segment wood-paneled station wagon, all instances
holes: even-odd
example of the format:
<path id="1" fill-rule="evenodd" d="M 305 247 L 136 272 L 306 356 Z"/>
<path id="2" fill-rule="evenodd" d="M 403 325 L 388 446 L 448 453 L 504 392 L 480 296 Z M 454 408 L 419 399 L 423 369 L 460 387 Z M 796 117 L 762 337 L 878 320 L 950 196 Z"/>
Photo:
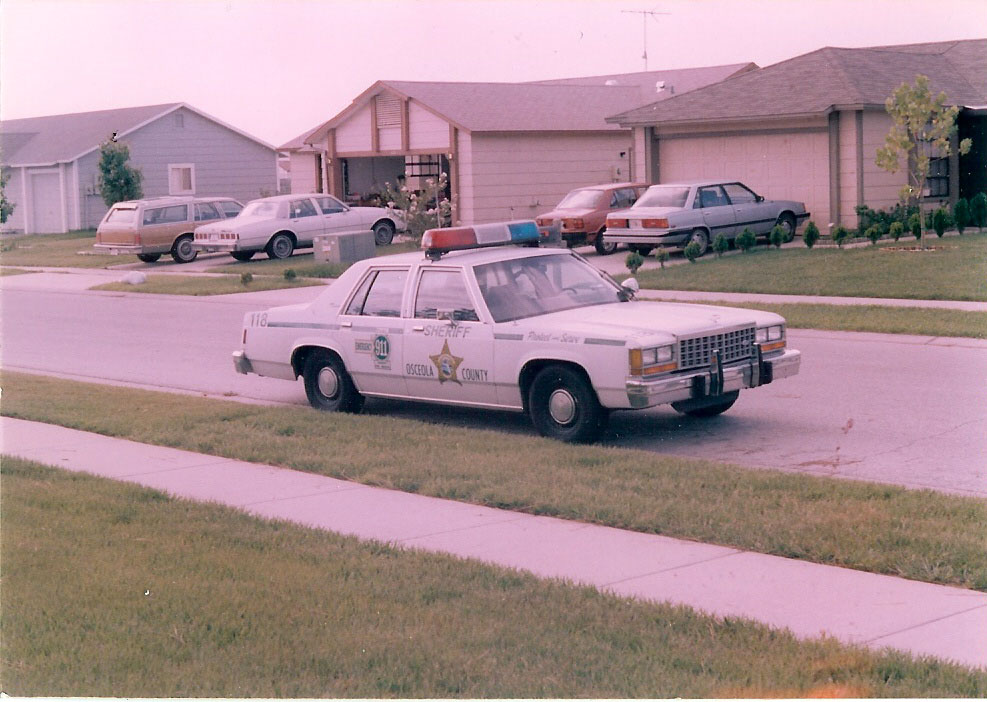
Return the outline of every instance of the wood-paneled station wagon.
<path id="1" fill-rule="evenodd" d="M 232 354 L 236 371 L 293 380 L 302 377 L 309 402 L 319 410 L 359 412 L 365 397 L 381 397 L 527 412 L 540 434 L 566 441 L 592 441 L 599 437 L 612 410 L 639 409 L 669 403 L 678 411 L 706 418 L 731 408 L 742 389 L 758 387 L 798 373 L 801 353 L 786 346 L 785 319 L 773 313 L 732 308 L 635 300 L 636 281 L 622 286 L 571 250 L 536 247 L 544 237 L 533 220 L 426 231 L 421 251 L 358 261 L 312 303 L 248 313 L 244 319 L 241 348 Z"/>

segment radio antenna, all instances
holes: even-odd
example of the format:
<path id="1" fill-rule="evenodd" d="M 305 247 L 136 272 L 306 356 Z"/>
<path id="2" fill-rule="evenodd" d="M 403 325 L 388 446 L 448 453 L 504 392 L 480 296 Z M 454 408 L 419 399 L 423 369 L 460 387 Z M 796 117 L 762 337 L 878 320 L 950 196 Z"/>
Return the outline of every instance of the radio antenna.
<path id="1" fill-rule="evenodd" d="M 641 14 L 643 22 L 643 49 L 642 58 L 644 62 L 644 70 L 648 71 L 647 38 L 647 19 L 650 15 L 653 19 L 658 15 L 669 15 L 672 13 L 655 11 L 629 10 L 622 10 L 621 13 L 637 14 Z"/>

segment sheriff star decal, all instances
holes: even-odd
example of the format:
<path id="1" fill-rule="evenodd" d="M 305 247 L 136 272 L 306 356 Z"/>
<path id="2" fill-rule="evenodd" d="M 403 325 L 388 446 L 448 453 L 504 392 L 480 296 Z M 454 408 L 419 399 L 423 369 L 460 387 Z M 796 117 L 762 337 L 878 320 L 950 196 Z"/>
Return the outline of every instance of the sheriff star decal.
<path id="1" fill-rule="evenodd" d="M 443 345 L 441 352 L 436 355 L 431 355 L 430 358 L 437 370 L 440 383 L 451 381 L 462 386 L 462 384 L 457 375 L 458 369 L 464 358 L 454 356 L 450 351 L 447 339 Z"/>

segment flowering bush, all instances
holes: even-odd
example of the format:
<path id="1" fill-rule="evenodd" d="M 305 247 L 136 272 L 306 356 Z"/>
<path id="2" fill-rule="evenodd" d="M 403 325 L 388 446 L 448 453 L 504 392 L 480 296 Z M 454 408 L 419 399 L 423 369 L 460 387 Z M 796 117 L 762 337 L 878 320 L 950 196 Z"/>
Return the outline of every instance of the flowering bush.
<path id="1" fill-rule="evenodd" d="M 390 183 L 385 183 L 385 190 L 382 196 L 385 206 L 405 221 L 408 235 L 419 241 L 426 230 L 451 225 L 454 204 L 443 195 L 448 185 L 448 175 L 442 172 L 438 179 L 426 179 L 424 191 L 416 191 L 409 189 L 406 184 L 394 189 Z"/>

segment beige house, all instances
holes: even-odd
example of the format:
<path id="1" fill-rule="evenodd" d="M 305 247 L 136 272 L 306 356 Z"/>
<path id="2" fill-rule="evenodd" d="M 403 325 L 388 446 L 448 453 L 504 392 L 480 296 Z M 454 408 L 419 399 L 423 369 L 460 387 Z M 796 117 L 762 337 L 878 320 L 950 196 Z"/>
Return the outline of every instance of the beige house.
<path id="1" fill-rule="evenodd" d="M 630 128 L 607 122 L 606 117 L 657 99 L 666 99 L 756 68 L 752 63 L 694 69 L 652 72 L 516 84 L 379 81 L 355 99 L 349 107 L 325 123 L 280 147 L 290 155 L 292 192 L 328 192 L 348 202 L 362 203 L 401 179 L 411 188 L 419 188 L 423 180 L 444 172 L 450 174 L 449 194 L 457 205 L 456 221 L 474 223 L 531 217 L 554 206 L 568 190 L 585 185 L 631 180 L 635 157 Z"/>
<path id="2" fill-rule="evenodd" d="M 972 137 L 975 149 L 967 156 L 935 159 L 925 191 L 927 203 L 951 202 L 987 189 L 987 40 L 962 41 L 855 49 L 825 48 L 767 67 L 736 75 L 723 81 L 610 117 L 607 121 L 633 131 L 631 177 L 655 183 L 698 179 L 727 178 L 741 180 L 766 197 L 804 201 L 821 230 L 831 223 L 856 226 L 855 206 L 864 204 L 876 209 L 893 207 L 907 178 L 904 172 L 889 174 L 874 163 L 891 125 L 884 102 L 902 82 L 913 83 L 917 74 L 928 75 L 933 92 L 946 91 L 949 104 L 961 106 L 958 139 Z"/>

